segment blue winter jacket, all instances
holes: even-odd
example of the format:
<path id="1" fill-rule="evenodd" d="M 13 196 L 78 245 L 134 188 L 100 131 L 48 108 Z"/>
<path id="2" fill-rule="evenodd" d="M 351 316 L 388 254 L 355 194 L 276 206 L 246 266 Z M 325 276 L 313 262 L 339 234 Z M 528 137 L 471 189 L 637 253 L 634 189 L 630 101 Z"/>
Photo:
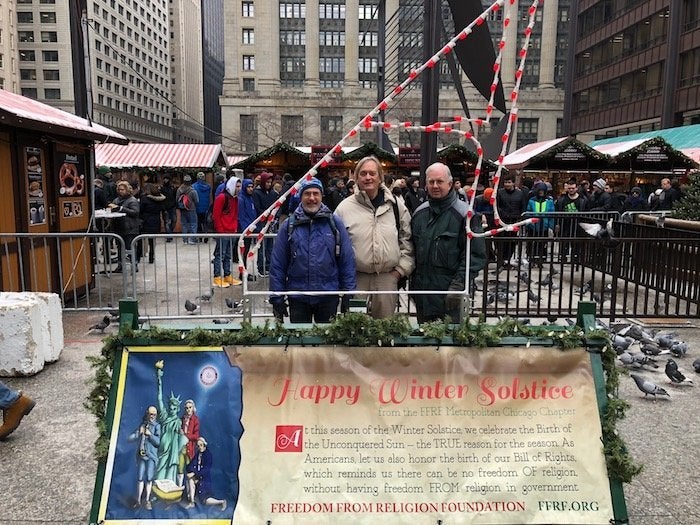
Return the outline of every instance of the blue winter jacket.
<path id="1" fill-rule="evenodd" d="M 289 218 L 282 223 L 273 247 L 270 270 L 270 292 L 281 292 L 281 295 L 273 295 L 271 299 L 272 303 L 284 301 L 283 293 L 289 290 L 351 291 L 356 289 L 356 274 L 355 259 L 351 241 L 345 226 L 340 218 L 333 215 L 329 208 L 322 204 L 320 209 L 313 217 L 309 217 L 301 205 L 295 210 L 293 226 L 290 233 L 288 225 Z M 330 219 L 335 221 L 339 238 L 340 253 L 336 257 L 336 235 L 330 224 Z M 312 304 L 327 296 L 300 296 Z"/>
<path id="2" fill-rule="evenodd" d="M 553 200 L 549 197 L 542 199 L 538 199 L 537 197 L 533 197 L 528 202 L 526 211 L 531 213 L 531 216 L 536 216 L 540 214 L 550 214 L 556 212 Z M 528 229 L 536 235 L 545 235 L 548 229 L 553 229 L 555 224 L 555 220 L 552 216 L 544 218 L 540 217 L 538 222 L 533 224 L 528 224 Z"/>
<path id="3" fill-rule="evenodd" d="M 196 208 L 196 213 L 206 213 L 208 210 L 212 201 L 212 195 L 211 186 L 206 182 L 201 180 L 197 180 L 191 187 L 197 191 L 199 197 L 199 201 Z"/>
<path id="4" fill-rule="evenodd" d="M 247 191 L 247 187 L 253 185 L 253 181 L 250 179 L 243 179 L 241 189 L 238 195 L 238 221 L 239 231 L 242 232 L 258 217 L 252 195 L 248 195 Z"/>

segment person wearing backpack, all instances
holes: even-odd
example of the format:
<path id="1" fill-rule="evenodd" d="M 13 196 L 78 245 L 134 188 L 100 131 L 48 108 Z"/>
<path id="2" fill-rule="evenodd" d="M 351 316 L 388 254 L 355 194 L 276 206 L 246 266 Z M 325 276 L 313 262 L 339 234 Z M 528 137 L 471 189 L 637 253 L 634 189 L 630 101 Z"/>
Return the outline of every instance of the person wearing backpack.
<path id="1" fill-rule="evenodd" d="M 409 276 L 415 268 L 414 252 L 411 236 L 410 214 L 402 199 L 397 199 L 384 183 L 384 179 L 380 161 L 375 157 L 369 156 L 360 160 L 356 165 L 354 177 L 357 185 L 357 191 L 340 202 L 334 213 L 346 224 L 355 251 L 357 270 L 357 283 L 360 290 L 377 291 L 384 290 L 396 292 L 402 279 Z M 395 313 L 398 295 L 394 294 L 371 294 L 369 312 L 372 317 L 378 319 L 389 317 Z"/>
<path id="2" fill-rule="evenodd" d="M 202 172 L 198 172 L 197 177 L 197 181 L 192 184 L 192 188 L 198 193 L 198 200 L 196 208 L 198 225 L 197 230 L 200 233 L 211 233 L 207 231 L 207 215 L 212 204 L 212 188 L 206 181 L 206 175 Z M 200 242 L 208 242 L 208 237 L 202 237 Z"/>
<path id="3" fill-rule="evenodd" d="M 351 241 L 344 224 L 340 218 L 333 215 L 328 207 L 322 203 L 323 187 L 318 179 L 312 178 L 303 182 L 300 187 L 301 202 L 293 214 L 282 223 L 273 246 L 270 269 L 270 287 L 274 316 L 280 323 L 288 314 L 292 323 L 327 323 L 337 314 L 339 295 L 288 295 L 289 311 L 285 302 L 285 294 L 289 291 L 351 291 L 356 289 L 355 270 L 355 258 Z M 349 296 L 345 295 L 341 310 L 346 312 Z"/>
<path id="4" fill-rule="evenodd" d="M 226 189 L 214 200 L 213 219 L 215 232 L 220 234 L 224 233 L 235 234 L 238 230 L 238 215 L 239 211 L 238 190 L 239 178 L 231 177 L 226 183 Z M 237 286 L 243 282 L 233 276 L 231 272 L 232 237 L 226 238 L 216 238 L 216 246 L 214 250 L 213 267 L 214 276 L 213 287 L 226 288 L 232 285 Z"/>
<path id="5" fill-rule="evenodd" d="M 197 230 L 197 214 L 196 209 L 198 202 L 198 193 L 191 187 L 192 179 L 191 175 L 187 174 L 182 178 L 182 183 L 177 190 L 176 197 L 177 206 L 180 212 L 180 219 L 183 234 L 196 234 Z M 184 244 L 197 244 L 197 239 L 193 236 L 184 237 Z"/>

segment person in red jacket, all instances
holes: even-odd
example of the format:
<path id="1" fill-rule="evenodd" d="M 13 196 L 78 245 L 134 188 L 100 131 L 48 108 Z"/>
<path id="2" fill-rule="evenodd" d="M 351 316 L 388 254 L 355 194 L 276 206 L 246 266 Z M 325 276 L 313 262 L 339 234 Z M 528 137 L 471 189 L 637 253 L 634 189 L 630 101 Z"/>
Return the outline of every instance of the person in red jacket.
<path id="1" fill-rule="evenodd" d="M 232 177 L 227 181 L 225 191 L 218 195 L 214 201 L 213 216 L 214 226 L 216 233 L 228 233 L 235 234 L 238 230 L 238 194 L 240 182 L 237 177 Z M 241 284 L 240 280 L 232 276 L 231 269 L 232 238 L 217 238 L 213 261 L 214 269 L 213 287 L 226 288 L 232 285 L 236 286 Z"/>

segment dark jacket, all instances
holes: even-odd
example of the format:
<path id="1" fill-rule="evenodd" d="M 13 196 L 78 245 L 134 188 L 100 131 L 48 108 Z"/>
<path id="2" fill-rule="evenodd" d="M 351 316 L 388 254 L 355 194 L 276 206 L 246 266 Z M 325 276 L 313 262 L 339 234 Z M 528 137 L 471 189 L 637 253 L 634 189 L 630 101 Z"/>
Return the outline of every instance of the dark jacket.
<path id="1" fill-rule="evenodd" d="M 499 216 L 503 221 L 510 224 L 519 221 L 523 212 L 525 211 L 528 202 L 527 193 L 517 187 L 513 191 L 509 192 L 502 189 L 498 191 L 496 197 Z"/>
<path id="2" fill-rule="evenodd" d="M 467 204 L 460 200 L 452 189 L 444 199 L 430 199 L 424 203 L 415 211 L 411 223 L 415 252 L 416 268 L 411 277 L 411 288 L 417 290 L 460 290 L 465 288 L 466 258 L 466 224 Z M 445 305 L 445 295 L 415 295 L 414 299 L 418 308 L 424 317 L 442 318 L 447 312 Z M 475 238 L 471 240 L 470 267 L 470 278 L 474 277 L 485 265 L 486 259 L 485 242 L 483 238 Z M 475 214 L 471 223 L 473 231 L 480 231 L 481 216 Z"/>
<path id="3" fill-rule="evenodd" d="M 404 200 L 407 207 L 409 211 L 412 215 L 420 205 L 426 201 L 427 197 L 425 190 L 421 188 L 414 190 L 410 185 L 404 195 Z"/>
<path id="4" fill-rule="evenodd" d="M 594 191 L 590 197 L 587 206 L 586 211 L 614 211 L 613 206 L 612 198 L 610 194 L 604 191 L 602 192 L 598 192 Z"/>
<path id="5" fill-rule="evenodd" d="M 353 248 L 345 226 L 340 218 L 333 215 L 328 207 L 322 204 L 320 209 L 313 218 L 308 216 L 300 205 L 294 212 L 294 225 L 289 233 L 288 218 L 282 223 L 273 248 L 270 269 L 270 291 L 283 293 L 289 290 L 318 290 L 325 291 L 340 290 L 347 291 L 356 289 L 356 272 Z M 336 258 L 336 233 L 330 224 L 329 220 L 335 220 L 340 242 L 340 253 Z M 312 304 L 328 296 L 302 296 Z M 272 301 L 283 301 L 283 296 L 272 296 Z"/>
<path id="6" fill-rule="evenodd" d="M 141 221 L 140 216 L 140 205 L 138 200 L 130 194 L 125 198 L 117 197 L 112 202 L 118 206 L 114 211 L 127 214 L 126 216 L 117 218 L 113 221 L 113 230 L 120 235 L 138 235 L 140 232 Z"/>
<path id="7" fill-rule="evenodd" d="M 253 201 L 255 205 L 257 216 L 259 216 L 266 210 L 273 205 L 279 196 L 276 191 L 271 188 L 267 191 L 260 187 L 256 187 L 253 193 Z M 261 185 L 266 180 L 270 179 L 272 175 L 263 175 L 261 178 Z M 257 231 L 260 231 L 264 225 L 262 221 L 258 224 Z"/>
<path id="8" fill-rule="evenodd" d="M 160 233 L 161 229 L 161 212 L 163 208 L 163 203 L 166 198 L 162 195 L 152 195 L 148 194 L 142 196 L 140 202 L 140 214 L 142 222 L 141 232 L 155 234 Z"/>
<path id="9" fill-rule="evenodd" d="M 171 181 L 163 182 L 161 188 L 161 193 L 166 197 L 162 204 L 163 209 L 170 210 L 176 207 L 176 189 L 172 185 Z"/>

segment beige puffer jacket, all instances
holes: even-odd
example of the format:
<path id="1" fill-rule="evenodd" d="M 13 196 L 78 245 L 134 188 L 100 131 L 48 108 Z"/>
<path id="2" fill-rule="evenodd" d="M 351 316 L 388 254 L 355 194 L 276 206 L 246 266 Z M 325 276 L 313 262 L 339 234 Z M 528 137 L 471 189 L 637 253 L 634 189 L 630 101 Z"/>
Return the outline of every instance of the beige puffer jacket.
<path id="1" fill-rule="evenodd" d="M 403 276 L 409 276 L 415 268 L 414 252 L 411 238 L 410 215 L 404 203 L 396 200 L 389 190 L 382 184 L 379 190 L 384 192 L 385 202 L 375 210 L 365 191 L 359 191 L 340 202 L 334 213 L 341 218 L 346 226 L 352 242 L 355 254 L 357 272 L 379 274 L 396 270 Z M 397 202 L 401 233 L 397 234 L 395 217 L 392 202 Z"/>

